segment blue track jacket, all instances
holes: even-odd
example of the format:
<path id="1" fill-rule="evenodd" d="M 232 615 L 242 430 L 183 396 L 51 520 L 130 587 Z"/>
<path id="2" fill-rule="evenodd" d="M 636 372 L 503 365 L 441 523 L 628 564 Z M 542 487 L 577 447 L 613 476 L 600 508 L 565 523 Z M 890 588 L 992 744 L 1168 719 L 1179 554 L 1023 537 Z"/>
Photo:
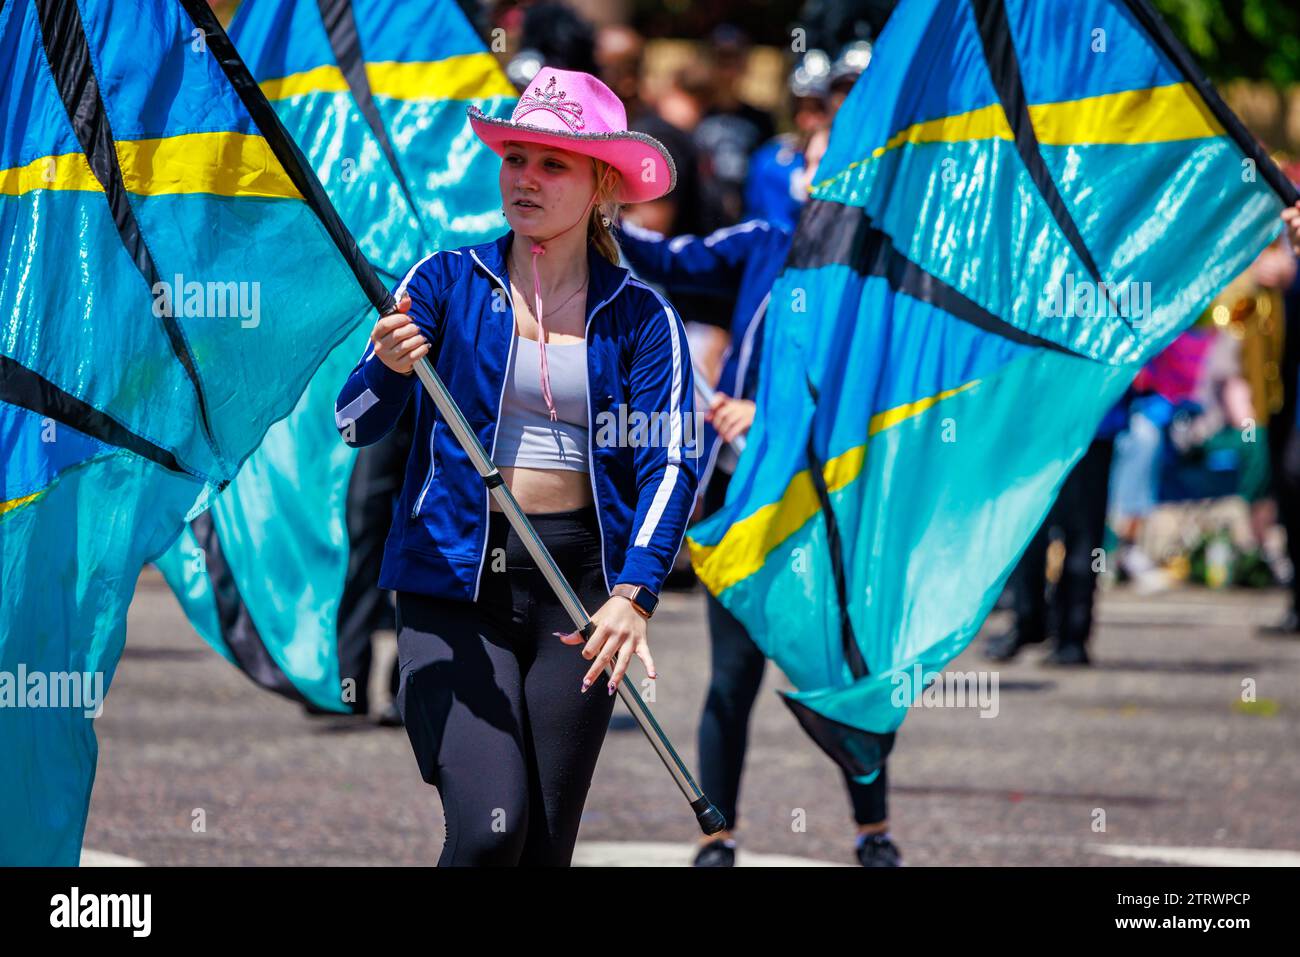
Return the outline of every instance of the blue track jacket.
<path id="1" fill-rule="evenodd" d="M 679 548 L 696 493 L 700 444 L 695 426 L 692 370 L 684 328 L 675 310 L 663 297 L 590 247 L 587 325 L 589 472 L 600 528 L 606 589 L 621 583 L 643 585 L 657 594 Z M 345 384 L 336 401 L 336 423 L 346 443 L 358 448 L 375 442 L 392 428 L 407 403 L 415 395 L 414 438 L 383 559 L 380 587 L 468 601 L 476 599 L 486 555 L 489 496 L 484 483 L 414 375 L 395 374 L 376 358 L 370 345 Z M 516 328 L 506 265 L 512 230 L 493 242 L 435 253 L 416 264 L 398 288 L 411 296 L 410 316 L 432 346 L 428 357 L 486 450 L 492 454 Z"/>

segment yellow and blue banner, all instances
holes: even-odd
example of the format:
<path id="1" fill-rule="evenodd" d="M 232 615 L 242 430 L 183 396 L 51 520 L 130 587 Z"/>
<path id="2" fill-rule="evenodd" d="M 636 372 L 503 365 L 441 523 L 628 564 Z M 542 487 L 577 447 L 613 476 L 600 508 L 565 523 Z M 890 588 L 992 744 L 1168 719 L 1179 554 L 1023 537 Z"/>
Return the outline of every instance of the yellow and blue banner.
<path id="1" fill-rule="evenodd" d="M 142 565 L 169 545 L 208 496 L 228 483 L 274 421 L 290 412 L 313 372 L 361 317 L 392 298 L 365 263 L 205 3 L 200 0 L 8 0 L 0 15 L 0 306 L 0 822 L 0 864 L 76 864 L 98 755 L 93 725 L 124 647 L 126 610 Z"/>
<path id="2" fill-rule="evenodd" d="M 454 0 L 414 3 L 397 0 L 243 0 L 230 27 L 230 37 L 280 118 L 302 150 L 361 250 L 391 286 L 420 259 L 436 250 L 485 241 L 506 229 L 497 181 L 500 160 L 473 134 L 465 116 L 468 104 L 492 115 L 510 115 L 517 94 Z M 328 356 L 291 415 L 273 427 L 239 475 L 158 563 L 196 629 L 207 642 L 261 686 L 318 709 L 344 712 L 365 705 L 365 690 L 348 679 L 349 664 L 368 654 L 369 630 L 343 596 L 364 592 L 355 560 L 370 517 L 348 516 L 349 486 L 357 474 L 358 452 L 338 441 L 333 400 L 367 342 L 372 320 L 368 317 Z"/>
<path id="3" fill-rule="evenodd" d="M 976 633 L 1071 467 L 1142 364 L 1161 350 L 1278 234 L 1280 209 L 1296 194 L 1225 106 L 1146 0 L 902 0 L 880 36 L 872 61 L 842 108 L 783 272 L 772 290 L 763 347 L 756 422 L 721 510 L 690 533 L 691 558 L 702 581 L 745 625 L 798 689 L 784 697 L 809 734 L 856 778 L 874 778 L 910 705 Z"/>

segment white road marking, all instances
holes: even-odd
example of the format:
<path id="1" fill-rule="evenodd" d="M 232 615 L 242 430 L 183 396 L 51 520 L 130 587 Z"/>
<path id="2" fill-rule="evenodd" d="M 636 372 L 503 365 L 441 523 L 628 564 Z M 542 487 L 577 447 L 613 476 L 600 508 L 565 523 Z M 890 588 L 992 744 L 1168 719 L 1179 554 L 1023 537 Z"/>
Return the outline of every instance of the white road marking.
<path id="1" fill-rule="evenodd" d="M 1216 847 L 1184 847 L 1117 845 L 1101 845 L 1088 848 L 1096 852 L 1119 858 L 1156 861 L 1172 864 L 1207 867 L 1300 867 L 1300 852 L 1295 851 Z"/>
<path id="2" fill-rule="evenodd" d="M 638 842 L 587 842 L 577 844 L 572 862 L 574 866 L 597 867 L 689 867 L 694 855 L 694 847 L 680 843 Z M 753 852 L 742 847 L 737 850 L 737 866 L 748 867 L 834 867 L 851 865 L 787 855 Z"/>
<path id="3" fill-rule="evenodd" d="M 80 867 L 138 867 L 147 866 L 145 862 L 108 852 L 83 848 L 81 852 Z"/>

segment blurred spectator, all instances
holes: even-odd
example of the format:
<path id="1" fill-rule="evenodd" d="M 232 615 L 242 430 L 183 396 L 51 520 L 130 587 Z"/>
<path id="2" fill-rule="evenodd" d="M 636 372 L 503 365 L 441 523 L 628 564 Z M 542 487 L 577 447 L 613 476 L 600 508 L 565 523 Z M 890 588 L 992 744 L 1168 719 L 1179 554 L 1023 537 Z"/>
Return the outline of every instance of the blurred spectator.
<path id="1" fill-rule="evenodd" d="M 653 106 L 642 99 L 644 41 L 636 31 L 626 25 L 602 27 L 597 34 L 595 52 L 600 77 L 620 98 L 627 112 L 629 128 L 656 138 L 668 148 L 677 171 L 677 184 L 673 192 L 656 201 L 627 207 L 623 214 L 639 225 L 670 236 L 699 232 L 699 197 L 698 156 L 689 132 L 668 121 Z"/>
<path id="2" fill-rule="evenodd" d="M 1212 334 L 1194 328 L 1183 333 L 1139 372 L 1133 387 L 1137 394 L 1131 405 L 1128 429 L 1116 439 L 1112 477 L 1112 525 L 1119 538 L 1118 563 L 1121 575 L 1131 581 L 1139 592 L 1150 593 L 1168 587 L 1168 579 L 1140 544 L 1144 524 L 1156 506 L 1165 446 L 1165 435 L 1179 405 L 1192 399 L 1197 387 L 1205 358 L 1214 340 Z"/>
<path id="3" fill-rule="evenodd" d="M 859 40 L 845 46 L 836 59 L 831 68 L 827 103 L 829 115 L 832 120 L 857 80 L 866 69 L 872 58 L 872 45 L 869 41 Z"/>
<path id="4" fill-rule="evenodd" d="M 693 124 L 699 121 L 698 100 L 682 86 L 689 74 L 679 70 L 659 105 L 644 101 L 644 40 L 637 31 L 621 24 L 602 28 L 597 34 L 595 54 L 601 77 L 623 101 L 629 120 L 629 129 L 648 134 L 666 145 L 677 171 L 677 185 L 672 192 L 656 201 L 625 206 L 621 217 L 628 222 L 670 237 L 702 233 L 699 156 L 689 131 L 664 118 L 659 107 L 667 100 L 674 115 Z M 730 305 L 711 296 L 699 294 L 675 294 L 672 301 L 686 325 L 692 353 L 702 370 L 715 376 L 726 344 L 725 319 Z"/>
<path id="5" fill-rule="evenodd" d="M 705 203 L 705 231 L 709 232 L 738 222 L 742 216 L 744 188 L 751 154 L 775 135 L 774 122 L 768 113 L 742 101 L 738 89 L 748 61 L 749 41 L 743 32 L 731 25 L 721 25 L 712 32 L 708 40 L 708 54 L 713 76 L 710 104 L 694 133 L 696 145 L 701 154 L 701 172 Z"/>
<path id="6" fill-rule="evenodd" d="M 542 66 L 595 74 L 597 70 L 595 58 L 595 33 L 592 25 L 563 3 L 543 2 L 525 8 L 517 42 L 519 51 L 506 67 L 507 76 L 516 87 L 524 89 Z M 509 30 L 518 23 L 518 8 L 503 13 L 503 20 Z"/>
<path id="7" fill-rule="evenodd" d="M 791 100 L 795 130 L 780 134 L 761 146 L 751 157 L 744 198 L 746 219 L 760 219 L 793 230 L 807 194 L 808 183 L 804 174 L 804 152 L 811 136 L 816 132 L 827 129 L 830 122 L 826 100 L 829 87 L 830 62 L 822 51 L 812 51 L 792 70 L 787 86 Z"/>

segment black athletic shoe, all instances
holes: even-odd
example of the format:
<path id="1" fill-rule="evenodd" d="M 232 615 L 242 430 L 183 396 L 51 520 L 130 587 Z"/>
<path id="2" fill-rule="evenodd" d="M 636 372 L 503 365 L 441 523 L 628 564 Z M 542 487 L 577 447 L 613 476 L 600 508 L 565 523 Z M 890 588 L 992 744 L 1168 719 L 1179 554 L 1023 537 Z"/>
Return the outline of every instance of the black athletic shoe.
<path id="1" fill-rule="evenodd" d="M 1043 637 L 1039 636 L 1027 637 L 1018 629 L 1014 627 L 1005 633 L 993 635 L 985 642 L 982 653 L 985 658 L 992 661 L 1009 661 L 1016 657 L 1022 648 L 1030 644 L 1035 644 L 1043 642 Z"/>
<path id="2" fill-rule="evenodd" d="M 395 703 L 391 701 L 385 709 L 381 712 L 376 721 L 379 726 L 386 727 L 403 727 L 403 721 L 400 713 Z"/>
<path id="3" fill-rule="evenodd" d="M 1057 646 L 1044 660 L 1045 664 L 1056 666 L 1089 666 L 1091 662 L 1084 645 L 1076 642 Z"/>
<path id="4" fill-rule="evenodd" d="M 859 836 L 855 852 L 857 859 L 863 867 L 900 867 L 902 862 L 900 851 L 887 833 Z"/>
<path id="5" fill-rule="evenodd" d="M 735 842 L 731 840 L 719 839 L 703 845 L 697 853 L 692 866 L 697 867 L 735 867 Z"/>

